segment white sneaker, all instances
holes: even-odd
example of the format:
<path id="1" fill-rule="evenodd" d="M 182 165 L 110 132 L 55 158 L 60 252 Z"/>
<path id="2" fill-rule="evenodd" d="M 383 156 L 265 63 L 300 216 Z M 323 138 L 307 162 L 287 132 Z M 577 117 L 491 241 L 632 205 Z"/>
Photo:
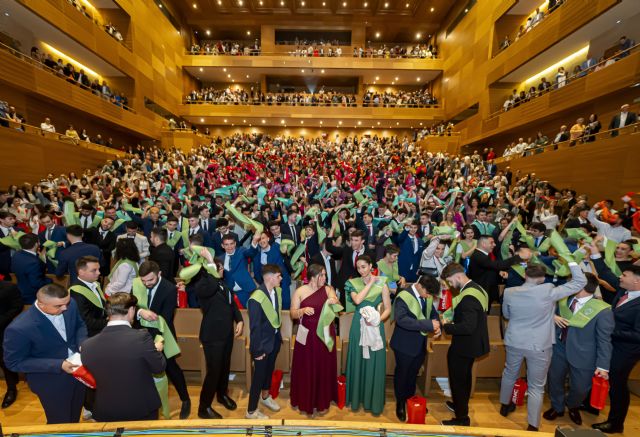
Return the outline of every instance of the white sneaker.
<path id="1" fill-rule="evenodd" d="M 281 408 L 271 396 L 270 394 L 266 399 L 260 397 L 260 402 L 269 409 L 275 412 L 279 412 Z"/>
<path id="2" fill-rule="evenodd" d="M 248 419 L 265 419 L 263 420 L 269 419 L 269 416 L 266 415 L 261 412 L 257 409 L 252 413 L 247 412 L 245 415 L 245 418 Z"/>
<path id="3" fill-rule="evenodd" d="M 82 413 L 82 419 L 86 421 L 87 421 L 92 419 L 92 412 L 88 410 L 86 410 L 83 406 Z"/>

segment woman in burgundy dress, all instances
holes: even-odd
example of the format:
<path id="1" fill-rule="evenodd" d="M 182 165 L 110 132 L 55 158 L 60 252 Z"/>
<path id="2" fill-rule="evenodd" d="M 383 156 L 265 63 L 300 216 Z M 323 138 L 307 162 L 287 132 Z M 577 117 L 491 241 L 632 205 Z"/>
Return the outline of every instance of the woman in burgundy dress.
<path id="1" fill-rule="evenodd" d="M 308 415 L 312 415 L 325 412 L 329 408 L 332 401 L 337 403 L 337 364 L 335 340 L 335 313 L 340 310 L 339 301 L 332 287 L 326 285 L 326 272 L 324 266 L 317 264 L 311 264 L 307 271 L 309 283 L 297 289 L 292 296 L 290 312 L 292 318 L 301 320 L 295 344 L 291 369 L 291 381 L 290 400 L 293 407 Z M 322 330 L 325 334 L 322 339 L 317 333 L 318 323 L 327 328 Z"/>

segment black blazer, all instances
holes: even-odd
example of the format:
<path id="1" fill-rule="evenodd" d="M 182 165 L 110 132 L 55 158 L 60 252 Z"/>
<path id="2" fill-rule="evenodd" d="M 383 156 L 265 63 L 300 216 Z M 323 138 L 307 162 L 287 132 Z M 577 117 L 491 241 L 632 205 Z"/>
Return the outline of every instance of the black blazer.
<path id="1" fill-rule="evenodd" d="M 280 329 L 275 329 L 270 323 L 264 313 L 260 304 L 253 299 L 249 299 L 247 304 L 250 324 L 250 352 L 253 358 L 259 357 L 264 354 L 270 354 L 274 349 L 277 343 L 281 343 L 282 339 Z M 269 294 L 266 290 L 265 286 L 263 284 L 257 289 L 266 294 L 269 299 Z M 278 301 L 276 293 L 276 308 L 281 309 L 281 302 Z"/>
<path id="2" fill-rule="evenodd" d="M 150 253 L 149 260 L 156 262 L 159 266 L 163 278 L 171 282 L 174 282 L 177 269 L 177 265 L 174 250 L 165 243 L 163 243 L 158 246 L 150 248 Z"/>
<path id="3" fill-rule="evenodd" d="M 116 239 L 117 237 L 115 233 L 110 231 L 103 238 L 98 230 L 94 230 L 96 235 L 95 239 L 96 243 L 100 250 L 102 255 L 101 264 L 101 273 L 104 277 L 109 274 L 111 266 L 110 265 L 113 251 L 116 245 Z"/>
<path id="4" fill-rule="evenodd" d="M 103 307 L 102 309 L 96 306 L 87 299 L 87 298 L 80 294 L 72 291 L 71 294 L 72 298 L 76 301 L 80 315 L 86 325 L 87 329 L 88 337 L 92 337 L 101 332 L 106 325 L 108 317 L 104 308 L 107 304 L 103 300 Z M 71 286 L 78 285 L 85 287 L 87 286 L 79 280 L 76 280 L 71 283 Z"/>
<path id="5" fill-rule="evenodd" d="M 353 250 L 347 246 L 334 246 L 332 238 L 327 237 L 325 246 L 327 251 L 331 253 L 334 257 L 334 258 L 342 260 L 341 266 L 337 276 L 336 284 L 336 288 L 341 291 L 340 300 L 343 306 L 345 305 L 345 299 L 344 286 L 347 280 L 358 276 L 357 271 L 353 264 Z M 374 251 L 365 248 L 364 255 L 370 256 L 375 268 L 376 259 L 376 255 Z"/>
<path id="6" fill-rule="evenodd" d="M 453 323 L 444 324 L 444 331 L 448 334 L 452 336 L 450 351 L 460 356 L 475 358 L 485 355 L 489 352 L 489 341 L 487 321 L 487 315 L 478 300 L 472 296 L 468 296 L 463 298 L 457 306 L 454 313 Z M 472 281 L 461 290 L 470 286 L 480 289 L 480 285 Z"/>
<path id="7" fill-rule="evenodd" d="M 609 130 L 616 129 L 620 127 L 620 113 L 617 113 L 611 120 L 609 126 Z M 625 122 L 625 126 L 628 126 L 637 122 L 637 114 L 633 112 L 628 112 L 627 117 Z M 615 131 L 611 133 L 611 136 L 617 136 L 619 132 Z"/>
<path id="8" fill-rule="evenodd" d="M 177 289 L 175 284 L 163 278 L 161 278 L 152 300 L 149 306 L 150 310 L 164 318 L 171 331 L 175 335 L 174 322 L 173 324 L 175 310 L 177 305 Z M 154 337 L 160 333 L 152 328 L 149 330 Z"/>
<path id="9" fill-rule="evenodd" d="M 410 312 L 408 307 L 402 299 L 394 299 L 394 310 L 395 328 L 390 343 L 391 348 L 403 354 L 413 357 L 417 357 L 422 353 L 426 353 L 426 341 L 427 337 L 422 335 L 420 331 L 433 332 L 433 320 L 439 320 L 438 312 L 435 307 L 431 308 L 430 319 L 426 319 L 420 321 Z M 414 294 L 413 291 L 410 287 L 405 289 L 413 298 Z"/>
<path id="10" fill-rule="evenodd" d="M 16 285 L 6 281 L 0 281 L 0 340 L 3 336 L 5 329 L 14 318 L 22 312 L 23 306 L 22 298 L 19 290 Z"/>
<path id="11" fill-rule="evenodd" d="M 497 300 L 499 293 L 498 289 L 499 277 L 499 271 L 503 270 L 507 270 L 510 266 L 521 262 L 521 258 L 517 255 L 503 260 L 491 260 L 489 256 L 476 249 L 470 257 L 470 262 L 467 276 L 481 286 L 484 290 L 488 292 L 491 300 Z"/>
<path id="12" fill-rule="evenodd" d="M 203 344 L 208 344 L 228 341 L 234 337 L 234 323 L 244 321 L 235 301 L 233 292 L 226 286 L 223 280 L 204 273 L 200 277 L 195 286 L 195 291 L 203 316 L 200 329 L 199 338 Z"/>
<path id="13" fill-rule="evenodd" d="M 332 256 L 329 260 L 330 272 L 331 281 L 327 283 L 336 289 L 337 277 L 338 275 L 336 267 L 335 261 Z M 317 254 L 311 257 L 311 264 L 318 264 L 325 267 L 324 259 L 321 253 L 317 253 Z"/>
<path id="14" fill-rule="evenodd" d="M 302 230 L 300 225 L 294 225 L 295 231 L 296 231 L 295 240 L 294 239 L 291 232 L 291 228 L 288 223 L 282 223 L 280 226 L 282 236 L 283 235 L 288 235 L 290 239 L 294 240 L 296 244 L 296 247 L 301 241 L 301 236 L 300 235 Z"/>
<path id="15" fill-rule="evenodd" d="M 92 374 L 96 381 L 96 391 L 93 412 L 94 418 L 99 421 L 121 421 L 140 420 L 146 418 L 161 406 L 161 401 L 152 376 L 165 370 L 166 361 L 163 353 L 157 351 L 150 334 L 145 330 L 136 330 L 123 325 L 106 327 L 103 332 L 85 341 L 81 346 L 81 356 L 83 364 Z"/>

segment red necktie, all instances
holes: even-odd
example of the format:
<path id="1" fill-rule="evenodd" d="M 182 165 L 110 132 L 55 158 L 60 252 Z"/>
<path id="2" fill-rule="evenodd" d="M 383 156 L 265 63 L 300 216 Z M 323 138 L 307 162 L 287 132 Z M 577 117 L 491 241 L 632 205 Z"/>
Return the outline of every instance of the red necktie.
<path id="1" fill-rule="evenodd" d="M 628 292 L 624 292 L 626 293 L 621 297 L 616 305 L 616 308 L 620 307 L 621 305 L 627 301 L 629 297 Z"/>
<path id="2" fill-rule="evenodd" d="M 359 256 L 358 252 L 355 252 L 354 267 L 355 268 L 357 268 L 357 263 Z"/>

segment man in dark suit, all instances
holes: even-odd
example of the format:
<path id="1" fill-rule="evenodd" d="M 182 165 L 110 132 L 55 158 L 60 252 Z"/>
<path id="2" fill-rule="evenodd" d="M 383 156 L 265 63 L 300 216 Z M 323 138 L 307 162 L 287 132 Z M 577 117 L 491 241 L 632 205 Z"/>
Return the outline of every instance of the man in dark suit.
<path id="1" fill-rule="evenodd" d="M 464 273 L 464 269 L 460 264 L 452 263 L 443 268 L 441 279 L 447 281 L 450 286 L 460 290 L 460 294 L 455 299 L 449 313 L 445 313 L 443 330 L 452 337 L 447 356 L 448 371 L 452 397 L 452 402 L 447 401 L 447 407 L 455 413 L 455 417 L 449 420 L 441 421 L 444 426 L 469 426 L 468 404 L 472 385 L 472 369 L 475 359 L 489 353 L 489 340 L 486 314 L 489 307 L 489 297 L 486 291 L 478 284 L 474 282 Z"/>
<path id="2" fill-rule="evenodd" d="M 606 265 L 594 241 L 589 247 L 591 254 L 591 258 L 597 271 L 599 278 L 609 283 L 616 289 L 617 293 L 612 303 L 612 308 L 615 325 L 611 338 L 613 349 L 609 368 L 610 396 L 610 409 L 607 421 L 592 425 L 593 428 L 609 433 L 622 433 L 630 402 L 628 383 L 630 373 L 640 360 L 640 299 L 636 299 L 640 296 L 640 266 L 633 265 L 626 267 L 619 279 Z"/>
<path id="3" fill-rule="evenodd" d="M 99 259 L 101 258 L 101 252 L 98 246 L 82 242 L 83 231 L 81 227 L 77 225 L 72 225 L 66 228 L 67 234 L 67 239 L 71 242 L 69 246 L 58 252 L 57 258 L 58 264 L 55 274 L 60 278 L 69 273 L 71 282 L 75 281 L 77 277 L 75 262 L 80 258 L 84 256 L 93 256 Z"/>
<path id="4" fill-rule="evenodd" d="M 224 277 L 226 285 L 236 293 L 241 304 L 245 308 L 250 294 L 256 288 L 256 284 L 254 280 L 248 272 L 248 260 L 255 252 L 242 247 L 237 247 L 236 236 L 229 233 L 224 236 L 222 244 L 224 249 L 224 253 L 222 257 L 224 269 Z"/>
<path id="5" fill-rule="evenodd" d="M 211 235 L 200 227 L 200 219 L 198 213 L 192 213 L 188 218 L 189 229 L 188 230 L 188 235 L 191 236 L 197 234 L 201 235 L 203 239 L 203 245 L 209 247 L 213 247 L 213 241 Z"/>
<path id="6" fill-rule="evenodd" d="M 11 247 L 5 245 L 0 242 L 0 275 L 4 276 L 7 281 L 11 276 L 11 265 L 12 251 Z M 16 219 L 15 215 L 6 211 L 0 211 L 0 239 L 9 236 L 16 231 L 14 227 Z"/>
<path id="7" fill-rule="evenodd" d="M 100 263 L 100 268 L 101 276 L 106 277 L 110 274 L 112 254 L 115 248 L 117 240 L 117 236 L 111 229 L 114 223 L 113 219 L 109 217 L 106 217 L 102 219 L 98 228 L 94 228 L 89 231 L 93 236 L 90 241 L 94 241 L 96 246 L 99 248 L 101 254 Z M 88 234 L 85 231 L 85 236 Z"/>
<path id="8" fill-rule="evenodd" d="M 222 217 L 216 221 L 216 231 L 213 236 L 213 241 L 212 246 L 215 252 L 216 257 L 220 257 L 224 255 L 225 251 L 223 247 L 223 238 L 227 235 L 232 236 L 237 244 L 239 243 L 238 235 L 230 230 L 231 226 L 226 218 Z"/>
<path id="9" fill-rule="evenodd" d="M 587 218 L 589 213 L 590 209 L 587 205 L 577 207 L 577 216 L 570 218 L 567 220 L 564 228 L 577 228 L 586 227 L 590 228 L 591 226 Z"/>
<path id="10" fill-rule="evenodd" d="M 161 401 L 152 375 L 160 373 L 165 369 L 165 359 L 162 350 L 162 341 L 155 345 L 149 331 L 133 329 L 131 326 L 135 317 L 137 300 L 131 293 L 114 293 L 110 298 L 107 307 L 109 322 L 102 332 L 82 343 L 82 363 L 96 380 L 96 391 L 93 416 L 97 421 L 105 422 L 147 420 L 157 420 Z"/>
<path id="11" fill-rule="evenodd" d="M 273 220 L 268 223 L 268 227 L 271 235 L 270 244 L 275 244 L 273 243 L 281 244 L 282 240 L 286 239 L 293 240 L 291 236 L 288 232 L 283 234 L 281 228 L 281 224 L 278 220 Z"/>
<path id="12" fill-rule="evenodd" d="M 619 131 L 613 129 L 619 129 L 632 124 L 637 123 L 637 114 L 633 112 L 629 112 L 629 104 L 625 104 L 621 106 L 621 112 L 613 116 L 609 125 L 609 130 L 612 130 L 611 134 L 612 138 L 618 136 Z"/>
<path id="13" fill-rule="evenodd" d="M 280 228 L 282 234 L 287 234 L 291 236 L 291 240 L 294 241 L 296 247 L 300 243 L 301 239 L 301 226 L 297 224 L 298 213 L 294 211 L 290 210 L 287 214 L 287 221 L 281 224 Z"/>
<path id="14" fill-rule="evenodd" d="M 19 242 L 22 249 L 14 254 L 12 258 L 12 270 L 16 276 L 18 288 L 19 288 L 23 303 L 30 306 L 35 301 L 37 291 L 43 286 L 53 281 L 45 276 L 46 264 L 38 257 L 39 244 L 38 237 L 33 234 L 24 234 L 19 238 Z"/>
<path id="15" fill-rule="evenodd" d="M 213 235 L 216 229 L 216 220 L 210 217 L 210 208 L 206 205 L 202 205 L 199 209 L 199 217 L 200 227 L 204 232 L 208 234 L 212 243 L 213 239 Z"/>
<path id="16" fill-rule="evenodd" d="M 364 233 L 365 239 L 365 243 L 370 250 L 375 250 L 378 232 L 377 226 L 374 225 L 373 221 L 373 217 L 371 213 L 366 212 L 362 212 L 356 215 L 356 227 Z"/>
<path id="17" fill-rule="evenodd" d="M 79 421 L 84 398 L 85 386 L 71 375 L 78 368 L 68 360 L 74 354 L 79 351 L 79 346 L 87 337 L 86 327 L 78 311 L 76 303 L 71 298 L 67 290 L 56 284 L 48 284 L 39 290 L 35 304 L 16 318 L 5 330 L 4 343 L 4 356 L 6 365 L 11 371 L 25 373 L 30 388 L 38 397 L 44 409 L 48 424 L 75 423 Z"/>
<path id="18" fill-rule="evenodd" d="M 495 249 L 495 243 L 492 236 L 482 235 L 478 240 L 476 249 L 471 256 L 468 271 L 468 275 L 471 279 L 482 287 L 489 295 L 489 307 L 493 301 L 499 301 L 499 292 L 498 288 L 499 276 L 500 271 L 507 270 L 510 266 L 524 261 L 523 253 L 527 260 L 530 256 L 530 250 L 525 248 L 519 250 L 519 254 L 504 260 L 492 260 L 489 254 Z"/>
<path id="19" fill-rule="evenodd" d="M 237 306 L 232 292 L 225 284 L 223 278 L 216 278 L 207 273 L 205 269 L 201 269 L 201 273 L 195 279 L 195 288 L 198 301 L 203 314 L 199 336 L 204 352 L 207 370 L 201 391 L 198 412 L 199 417 L 205 419 L 220 419 L 221 415 L 214 410 L 211 405 L 215 394 L 219 403 L 223 405 L 227 410 L 235 410 L 237 406 L 236 402 L 228 396 L 228 387 L 233 338 L 242 335 L 244 326 L 242 316 Z M 207 250 L 203 255 L 211 265 L 215 262 Z M 219 272 L 224 272 L 222 264 L 218 263 L 216 267 Z"/>
<path id="20" fill-rule="evenodd" d="M 4 332 L 7 327 L 16 316 L 20 314 L 23 308 L 23 304 L 20 293 L 17 286 L 6 281 L 0 281 L 0 339 L 4 337 Z M 5 364 L 3 350 L 0 342 L 0 367 L 3 372 L 7 389 L 1 405 L 2 409 L 6 409 L 14 403 L 17 397 L 17 385 L 19 381 L 19 377 L 18 373 L 12 371 L 7 368 Z"/>
<path id="21" fill-rule="evenodd" d="M 91 337 L 101 332 L 108 322 L 105 308 L 106 299 L 100 286 L 97 281 L 100 276 L 100 266 L 98 258 L 91 256 L 83 256 L 76 261 L 77 278 L 71 282 L 70 291 L 71 297 L 76 301 L 79 312 L 87 328 L 88 337 Z"/>
<path id="22" fill-rule="evenodd" d="M 51 214 L 46 213 L 39 216 L 40 224 L 44 226 L 44 230 L 38 233 L 41 247 L 47 241 L 54 241 L 57 245 L 59 250 L 65 247 L 67 239 L 65 227 L 57 226 L 53 220 Z M 50 272 L 54 272 L 56 267 L 51 260 L 47 259 L 47 270 Z"/>
<path id="23" fill-rule="evenodd" d="M 160 210 L 156 207 L 150 207 L 148 211 L 148 215 L 140 217 L 133 215 L 133 220 L 137 222 L 141 228 L 145 237 L 150 238 L 152 230 L 162 226 L 162 222 L 160 218 Z"/>
<path id="24" fill-rule="evenodd" d="M 149 260 L 155 262 L 159 267 L 163 278 L 171 282 L 174 282 L 175 273 L 177 269 L 175 265 L 177 261 L 175 257 L 175 252 L 166 244 L 167 236 L 167 230 L 160 228 L 154 228 L 150 234 L 150 239 L 151 247 Z"/>
<path id="25" fill-rule="evenodd" d="M 418 238 L 419 220 L 414 220 L 403 232 L 393 238 L 400 249 L 400 253 L 398 258 L 399 274 L 409 282 L 415 282 L 417 279 L 417 273 L 420 263 L 421 256 L 425 246 L 424 240 Z"/>
<path id="26" fill-rule="evenodd" d="M 399 291 L 394 302 L 394 317 L 396 324 L 389 346 L 394 350 L 396 365 L 394 373 L 394 389 L 396 400 L 396 415 L 401 422 L 406 421 L 406 401 L 415 394 L 417 375 L 424 362 L 426 351 L 426 336 L 428 332 L 434 332 L 435 337 L 440 335 L 439 314 L 433 305 L 434 297 L 439 294 L 440 286 L 438 279 L 432 276 L 422 275 L 416 283 L 411 285 L 408 289 Z"/>
<path id="27" fill-rule="evenodd" d="M 320 246 L 317 233 L 316 232 L 316 227 L 314 223 L 308 223 L 304 228 L 304 239 L 300 242 L 305 246 L 304 255 L 307 262 L 309 262 L 311 258 L 320 252 Z"/>
<path id="28" fill-rule="evenodd" d="M 269 242 L 269 234 L 264 233 L 258 235 L 253 239 L 249 255 L 252 259 L 254 278 L 258 284 L 263 284 L 262 270 L 264 265 L 271 264 L 277 265 L 280 269 L 282 276 L 281 286 L 282 290 L 282 309 L 286 310 L 289 309 L 291 300 L 290 290 L 291 286 L 291 277 L 288 268 L 288 264 L 285 260 L 280 252 L 280 246 L 276 243 L 272 245 Z"/>
<path id="29" fill-rule="evenodd" d="M 318 264 L 324 266 L 327 274 L 327 279 L 326 283 L 336 289 L 337 278 L 338 276 L 335 262 L 332 258 L 331 253 L 326 250 L 325 245 L 324 241 L 320 252 L 311 258 L 311 263 Z"/>
<path id="30" fill-rule="evenodd" d="M 353 231 L 350 236 L 350 246 L 335 246 L 333 237 L 335 229 L 335 225 L 331 230 L 325 241 L 325 245 L 326 249 L 333 257 L 342 261 L 336 280 L 336 286 L 340 293 L 341 304 L 345 306 L 345 299 L 344 286 L 347 280 L 358 276 L 356 265 L 357 258 L 364 255 L 368 256 L 371 260 L 375 260 L 375 252 L 367 249 L 364 243 L 364 235 L 362 231 L 358 230 Z M 342 238 L 348 238 L 344 234 Z"/>
<path id="31" fill-rule="evenodd" d="M 177 304 L 177 290 L 175 285 L 161 276 L 159 265 L 154 262 L 148 261 L 142 263 L 139 268 L 139 277 L 143 285 L 147 288 L 148 298 L 147 305 L 150 312 L 162 317 L 175 337 L 174 315 Z M 175 357 L 171 357 L 166 359 L 166 373 L 169 380 L 175 388 L 178 393 L 182 403 L 180 414 L 180 419 L 186 419 L 190 416 L 191 405 L 184 374 L 177 362 Z M 145 310 L 139 308 L 138 315 L 143 318 L 148 319 Z M 155 337 L 159 332 L 151 330 Z"/>
<path id="32" fill-rule="evenodd" d="M 586 272 L 587 283 L 581 291 L 568 299 L 559 300 L 557 313 L 561 320 L 556 317 L 556 340 L 553 346 L 553 351 L 548 374 L 548 383 L 551 406 L 542 416 L 547 420 L 553 420 L 564 415 L 565 404 L 568 408 L 570 419 L 578 425 L 583 424 L 579 408 L 589 392 L 594 374 L 607 379 L 612 351 L 611 334 L 614 328 L 614 320 L 610 305 L 592 296 L 599 284 L 597 276 Z M 569 393 L 565 395 L 565 385 L 568 373 L 570 384 Z"/>
<path id="33" fill-rule="evenodd" d="M 275 366 L 275 362 L 280 349 L 282 338 L 280 331 L 281 321 L 281 298 L 278 291 L 282 277 L 278 266 L 268 264 L 263 267 L 262 275 L 265 283 L 253 292 L 248 303 L 248 310 L 250 325 L 250 351 L 254 365 L 254 371 L 252 377 L 247 412 L 244 418 L 251 419 L 267 419 L 269 418 L 258 410 L 258 402 L 275 412 L 279 411 L 280 407 L 271 396 L 269 392 L 272 374 Z"/>

